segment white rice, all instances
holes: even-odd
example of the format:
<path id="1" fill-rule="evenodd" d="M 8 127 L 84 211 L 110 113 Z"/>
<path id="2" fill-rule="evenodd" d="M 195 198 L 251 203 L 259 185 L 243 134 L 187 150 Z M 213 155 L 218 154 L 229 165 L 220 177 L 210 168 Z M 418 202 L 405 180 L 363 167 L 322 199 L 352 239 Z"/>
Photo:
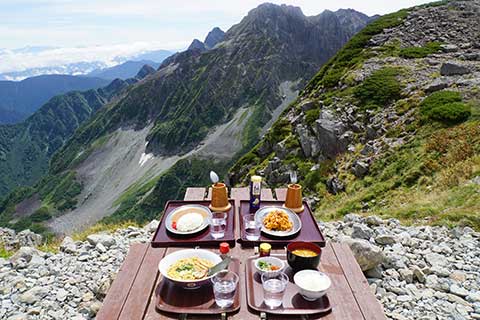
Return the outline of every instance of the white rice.
<path id="1" fill-rule="evenodd" d="M 202 215 L 197 213 L 188 213 L 178 218 L 176 226 L 178 231 L 187 232 L 187 231 L 191 231 L 196 229 L 202 225 L 204 219 Z"/>

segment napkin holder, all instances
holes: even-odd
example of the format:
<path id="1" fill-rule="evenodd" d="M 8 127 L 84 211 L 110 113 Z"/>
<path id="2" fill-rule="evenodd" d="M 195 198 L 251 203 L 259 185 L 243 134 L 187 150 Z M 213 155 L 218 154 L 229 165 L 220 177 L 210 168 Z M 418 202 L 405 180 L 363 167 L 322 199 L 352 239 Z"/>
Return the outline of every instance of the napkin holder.
<path id="1" fill-rule="evenodd" d="M 228 199 L 228 191 L 226 185 L 223 183 L 218 182 L 212 185 L 212 191 L 211 202 L 209 206 L 210 210 L 211 210 L 215 212 L 225 212 L 231 209 L 231 205 Z"/>
<path id="2" fill-rule="evenodd" d="M 304 208 L 302 194 L 302 189 L 301 185 L 297 184 L 289 184 L 287 190 L 286 198 L 285 202 L 283 206 L 295 212 L 296 213 L 300 213 L 304 211 Z"/>

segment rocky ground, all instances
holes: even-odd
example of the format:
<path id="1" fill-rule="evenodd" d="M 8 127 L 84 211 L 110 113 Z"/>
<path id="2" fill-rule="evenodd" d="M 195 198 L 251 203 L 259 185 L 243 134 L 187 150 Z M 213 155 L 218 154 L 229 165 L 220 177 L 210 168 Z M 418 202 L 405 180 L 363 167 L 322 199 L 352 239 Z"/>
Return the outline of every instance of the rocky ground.
<path id="1" fill-rule="evenodd" d="M 412 227 L 403 226 L 395 219 L 383 220 L 374 216 L 366 217 L 347 215 L 343 221 L 320 223 L 329 240 L 347 242 L 353 251 L 370 284 L 371 289 L 382 304 L 389 319 L 400 320 L 447 320 L 480 319 L 480 234 L 467 227 L 451 229 L 443 227 L 416 226 Z M 68 237 L 63 240 L 59 254 L 45 253 L 31 247 L 23 247 L 9 259 L 0 259 L 0 319 L 18 320 L 29 319 L 92 319 L 101 306 L 104 297 L 132 242 L 145 242 L 149 240 L 158 222 L 154 221 L 143 228 L 130 227 L 111 234 L 95 234 L 88 237 L 87 241 L 77 242 Z M 34 244 L 31 239 L 37 239 L 30 233 L 28 238 L 23 234 L 13 235 L 1 229 L 0 240 L 20 244 Z"/>

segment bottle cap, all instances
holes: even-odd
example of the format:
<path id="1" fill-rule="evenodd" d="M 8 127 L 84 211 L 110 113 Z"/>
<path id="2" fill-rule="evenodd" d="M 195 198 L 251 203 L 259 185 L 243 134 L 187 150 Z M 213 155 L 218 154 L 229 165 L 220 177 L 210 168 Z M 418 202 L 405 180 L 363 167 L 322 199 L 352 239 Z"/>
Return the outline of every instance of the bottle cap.
<path id="1" fill-rule="evenodd" d="M 260 176 L 255 175 L 251 177 L 251 181 L 254 182 L 260 182 L 262 181 L 262 177 Z"/>
<path id="2" fill-rule="evenodd" d="M 268 243 L 261 243 L 259 247 L 261 251 L 270 251 L 271 249 L 271 245 Z"/>
<path id="3" fill-rule="evenodd" d="M 219 249 L 221 254 L 227 254 L 230 250 L 229 244 L 226 242 L 222 242 L 221 244 L 220 242 L 220 246 Z"/>

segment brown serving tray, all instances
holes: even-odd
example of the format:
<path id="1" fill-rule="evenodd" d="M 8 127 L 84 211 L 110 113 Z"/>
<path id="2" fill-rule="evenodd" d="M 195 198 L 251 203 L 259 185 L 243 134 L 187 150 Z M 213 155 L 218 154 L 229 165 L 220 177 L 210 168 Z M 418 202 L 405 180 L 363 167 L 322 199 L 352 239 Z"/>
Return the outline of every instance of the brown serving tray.
<path id="1" fill-rule="evenodd" d="M 275 309 L 271 309 L 264 304 L 264 300 L 263 289 L 261 281 L 260 274 L 256 271 L 254 262 L 259 256 L 253 256 L 248 258 L 246 264 L 246 280 L 247 302 L 249 307 L 257 311 L 273 314 L 291 315 L 312 314 L 326 314 L 331 311 L 332 308 L 328 297 L 328 293 L 321 298 L 315 301 L 307 301 L 299 294 L 296 286 L 293 281 L 293 271 L 288 265 L 284 271 L 288 276 L 290 280 L 287 286 L 284 296 L 282 306 Z M 270 255 L 286 261 L 286 255 L 274 254 Z"/>
<path id="2" fill-rule="evenodd" d="M 310 208 L 306 202 L 304 202 L 304 211 L 298 214 L 302 223 L 302 228 L 298 233 L 289 237 L 275 237 L 262 233 L 258 241 L 247 240 L 243 224 L 243 215 L 250 214 L 249 209 L 249 201 L 240 201 L 240 237 L 239 242 L 244 246 L 255 246 L 263 242 L 267 242 L 276 248 L 288 245 L 291 241 L 299 241 L 312 242 L 322 247 L 325 247 L 325 239 L 319 228 Z M 284 201 L 262 201 L 260 207 L 268 206 L 275 206 L 282 207 Z"/>
<path id="3" fill-rule="evenodd" d="M 162 279 L 155 290 L 155 294 L 157 299 L 156 308 L 161 311 L 180 314 L 217 314 L 234 312 L 240 308 L 240 297 L 243 292 L 243 283 L 238 283 L 233 305 L 228 308 L 221 308 L 217 306 L 214 299 L 213 288 L 210 283 L 203 286 L 197 289 L 186 289 L 181 286 L 175 284 L 167 279 Z M 240 261 L 236 258 L 233 257 L 228 269 L 234 272 L 238 275 L 240 268 Z"/>
<path id="4" fill-rule="evenodd" d="M 210 201 L 191 201 L 171 200 L 166 203 L 163 216 L 159 225 L 152 239 L 151 243 L 153 247 L 179 247 L 202 246 L 217 246 L 222 242 L 228 242 L 231 248 L 235 246 L 235 217 L 234 202 L 233 200 L 229 200 L 232 205 L 230 210 L 227 213 L 227 223 L 224 237 L 219 239 L 215 239 L 211 237 L 209 227 L 205 228 L 204 230 L 194 234 L 188 235 L 180 235 L 174 234 L 168 231 L 165 226 L 165 217 L 174 209 L 183 205 L 192 204 L 197 204 L 209 207 Z"/>

